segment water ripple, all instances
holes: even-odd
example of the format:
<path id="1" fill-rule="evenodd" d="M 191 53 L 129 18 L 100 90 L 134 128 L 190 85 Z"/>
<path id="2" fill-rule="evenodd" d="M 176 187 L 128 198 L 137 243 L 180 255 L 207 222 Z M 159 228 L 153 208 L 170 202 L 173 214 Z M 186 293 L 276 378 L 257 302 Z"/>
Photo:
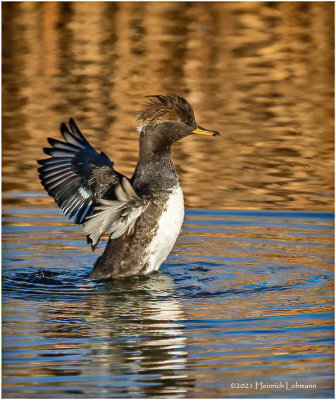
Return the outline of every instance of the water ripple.
<path id="1" fill-rule="evenodd" d="M 285 380 L 289 382 L 315 380 L 320 388 L 312 392 L 321 395 L 332 385 L 333 331 L 333 219 L 331 213 L 273 213 L 188 210 L 182 233 L 173 251 L 158 272 L 146 277 L 99 282 L 91 281 L 88 276 L 101 250 L 93 254 L 86 245 L 81 229 L 70 224 L 57 213 L 50 213 L 46 219 L 43 209 L 22 209 L 14 207 L 5 211 L 3 288 L 4 390 L 8 398 L 18 393 L 23 396 L 49 397 L 127 395 L 131 386 L 135 397 L 145 392 L 156 397 L 196 397 L 200 386 L 202 394 L 213 392 L 209 387 L 214 385 L 227 394 L 232 380 L 252 383 L 251 370 L 265 381 Z M 319 378 L 314 374 L 318 368 Z"/>

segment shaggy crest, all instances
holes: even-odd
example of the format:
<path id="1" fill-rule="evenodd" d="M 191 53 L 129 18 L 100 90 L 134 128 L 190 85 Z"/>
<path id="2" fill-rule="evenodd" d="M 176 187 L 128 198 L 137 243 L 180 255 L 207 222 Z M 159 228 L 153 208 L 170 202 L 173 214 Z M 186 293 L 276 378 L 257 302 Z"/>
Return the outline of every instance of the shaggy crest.
<path id="1" fill-rule="evenodd" d="M 173 120 L 179 120 L 190 126 L 195 125 L 195 120 L 194 113 L 190 105 L 185 99 L 179 96 L 174 96 L 155 95 L 151 96 L 147 96 L 150 100 L 145 104 L 143 109 L 138 116 L 137 119 L 142 121 L 137 130 L 141 132 L 154 122 L 157 123 L 167 122 Z"/>

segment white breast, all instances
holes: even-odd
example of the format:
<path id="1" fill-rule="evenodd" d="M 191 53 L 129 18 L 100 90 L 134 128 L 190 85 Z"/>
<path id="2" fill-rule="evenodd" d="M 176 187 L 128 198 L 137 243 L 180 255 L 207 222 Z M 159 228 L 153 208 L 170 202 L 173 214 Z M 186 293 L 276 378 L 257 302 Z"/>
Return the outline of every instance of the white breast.
<path id="1" fill-rule="evenodd" d="M 155 270 L 158 270 L 160 266 L 166 259 L 174 245 L 181 230 L 184 217 L 184 203 L 182 190 L 180 186 L 176 186 L 172 191 L 167 201 L 165 209 L 158 222 L 158 227 L 156 235 L 150 243 L 145 252 L 144 261 L 149 264 L 144 273 L 149 273 Z"/>

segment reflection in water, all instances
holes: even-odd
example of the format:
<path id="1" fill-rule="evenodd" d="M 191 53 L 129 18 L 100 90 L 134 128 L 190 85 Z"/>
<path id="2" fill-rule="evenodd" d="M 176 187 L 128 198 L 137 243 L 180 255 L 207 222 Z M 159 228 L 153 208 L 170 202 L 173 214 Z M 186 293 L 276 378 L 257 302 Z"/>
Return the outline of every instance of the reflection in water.
<path id="1" fill-rule="evenodd" d="M 188 210 L 182 233 L 173 252 L 158 273 L 146 278 L 112 281 L 108 284 L 91 281 L 87 278 L 97 255 L 84 246 L 82 230 L 72 224 L 64 225 L 64 215 L 52 206 L 48 209 L 43 203 L 45 196 L 30 198 L 36 207 L 21 207 L 17 197 L 10 199 L 12 207 L 4 209 L 3 332 L 3 397 L 86 397 L 219 398 L 236 397 L 238 392 L 229 386 L 234 381 L 253 384 L 259 378 L 266 382 L 276 382 L 280 379 L 289 383 L 316 384 L 316 388 L 305 391 L 286 392 L 270 388 L 262 392 L 263 397 L 331 397 L 333 381 L 333 215 L 329 213 L 256 211 Z M 261 392 L 250 387 L 238 391 L 242 397 L 261 397 Z"/>
<path id="2" fill-rule="evenodd" d="M 31 357 L 26 362 L 26 368 L 32 369 L 40 376 L 47 376 L 50 385 L 48 394 L 58 393 L 61 387 L 65 394 L 79 394 L 96 396 L 111 393 L 111 387 L 121 386 L 123 394 L 128 396 L 145 397 L 152 395 L 168 397 L 186 393 L 193 382 L 188 377 L 184 316 L 180 301 L 176 295 L 173 278 L 165 274 L 158 273 L 149 277 L 135 278 L 98 285 L 97 290 L 89 291 L 95 286 L 84 279 L 77 288 L 84 291 L 69 309 L 69 301 L 63 296 L 55 297 L 51 295 L 49 303 L 47 293 L 38 301 L 42 304 L 34 317 L 44 322 L 39 325 L 40 342 L 25 346 Z M 55 289 L 64 291 L 66 286 L 64 280 L 57 274 L 53 277 L 46 272 L 42 275 L 41 271 L 34 279 L 25 276 L 26 281 L 33 281 L 35 285 L 30 285 L 30 291 L 37 291 L 36 284 L 58 285 Z M 59 381 L 57 389 L 52 387 L 53 378 L 71 376 L 69 380 Z M 77 378 L 85 374 L 86 380 L 76 384 Z M 100 382 L 99 390 L 92 384 L 91 379 Z M 36 361 L 41 358 L 41 366 L 35 367 Z M 16 344 L 9 341 L 6 346 Z M 30 393 L 27 387 L 24 392 Z M 70 360 L 65 364 L 64 359 Z"/>
<path id="3" fill-rule="evenodd" d="M 126 375 L 139 384 L 138 389 L 130 388 L 129 394 L 145 396 L 156 394 L 160 396 L 187 392 L 190 382 L 188 378 L 187 365 L 186 337 L 184 335 L 184 314 L 180 301 L 176 296 L 174 282 L 170 276 L 163 274 L 157 274 L 139 284 L 138 280 L 127 282 L 111 282 L 109 290 L 109 296 L 103 296 L 100 307 L 95 298 L 93 303 L 94 311 L 91 316 L 95 323 L 94 328 L 99 330 L 98 337 L 110 337 L 111 341 L 105 344 L 107 348 L 95 345 L 93 350 L 94 356 L 93 363 L 105 376 L 100 358 L 97 354 L 97 350 L 101 353 L 110 375 L 120 374 L 121 368 Z M 96 327 L 97 316 L 102 323 Z"/>
<path id="4" fill-rule="evenodd" d="M 187 207 L 238 209 L 332 209 L 333 205 L 333 6 L 332 2 L 230 2 L 160 2 L 156 3 L 98 2 L 8 2 L 3 4 L 4 67 L 3 156 L 4 190 L 34 192 L 42 190 L 37 177 L 35 160 L 43 157 L 42 146 L 47 144 L 46 137 L 56 135 L 60 122 L 71 116 L 77 118 L 79 125 L 96 148 L 107 153 L 122 173 L 130 176 L 137 160 L 138 144 L 135 116 L 139 110 L 144 96 L 149 94 L 174 93 L 185 96 L 194 108 L 199 123 L 222 133 L 220 140 L 208 141 L 204 138 L 190 137 L 175 146 L 174 155 L 185 193 Z"/>
<path id="5" fill-rule="evenodd" d="M 4 397 L 141 397 L 185 398 L 262 397 L 333 397 L 333 216 L 324 212 L 333 209 L 333 158 L 334 4 L 329 2 L 5 2 L 3 7 L 3 100 L 4 276 L 4 332 L 3 393 Z M 138 156 L 138 136 L 135 118 L 146 94 L 181 94 L 192 104 L 199 124 L 221 131 L 222 136 L 215 141 L 193 136 L 175 145 L 174 156 L 185 195 L 186 208 L 202 209 L 188 211 L 182 234 L 171 256 L 158 273 L 147 280 L 115 282 L 108 287 L 86 279 L 101 249 L 92 254 L 86 246 L 81 228 L 71 225 L 42 190 L 36 169 L 48 136 L 56 136 L 60 122 L 73 116 L 94 146 L 108 154 L 120 172 L 130 176 Z M 315 383 L 317 388 L 300 392 L 232 390 L 232 379 L 253 384 L 259 378 L 266 382 Z M 314 213 L 241 211 L 254 209 L 322 211 Z M 236 209 L 236 212 L 204 209 Z"/>

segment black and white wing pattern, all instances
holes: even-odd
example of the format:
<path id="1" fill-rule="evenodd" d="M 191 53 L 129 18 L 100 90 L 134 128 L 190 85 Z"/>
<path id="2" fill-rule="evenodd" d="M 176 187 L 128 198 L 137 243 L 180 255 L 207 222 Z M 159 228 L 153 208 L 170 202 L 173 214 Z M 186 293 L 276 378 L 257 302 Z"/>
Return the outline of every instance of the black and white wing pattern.
<path id="1" fill-rule="evenodd" d="M 102 235 L 108 230 L 111 232 L 110 239 L 116 239 L 126 232 L 129 233 L 134 226 L 138 218 L 146 209 L 149 203 L 148 200 L 139 197 L 134 190 L 127 178 L 123 177 L 120 184 L 116 187 L 115 192 L 117 200 L 110 200 L 100 199 L 94 209 L 93 215 L 87 217 L 84 223 L 84 229 L 87 234 L 93 250 L 95 249 Z"/>
<path id="2" fill-rule="evenodd" d="M 48 138 L 48 142 L 53 147 L 44 149 L 45 153 L 52 157 L 37 162 L 42 165 L 38 170 L 40 179 L 47 193 L 54 198 L 56 202 L 66 215 L 77 224 L 82 224 L 86 217 L 91 214 L 94 207 L 102 197 L 115 198 L 113 192 L 124 176 L 113 169 L 114 164 L 103 152 L 99 153 L 93 148 L 80 131 L 72 118 L 69 122 L 69 127 L 63 123 L 60 128 L 64 141 Z"/>

